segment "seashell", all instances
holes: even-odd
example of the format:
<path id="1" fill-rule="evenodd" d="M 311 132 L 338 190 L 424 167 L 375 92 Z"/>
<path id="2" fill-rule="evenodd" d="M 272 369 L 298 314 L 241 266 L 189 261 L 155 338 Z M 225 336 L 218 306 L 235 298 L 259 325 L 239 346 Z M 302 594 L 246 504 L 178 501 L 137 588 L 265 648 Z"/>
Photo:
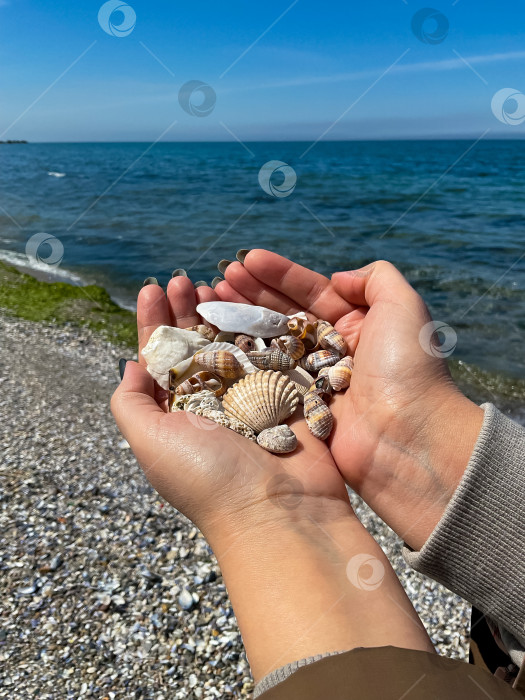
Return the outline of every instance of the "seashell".
<path id="1" fill-rule="evenodd" d="M 297 447 L 297 438 L 295 434 L 288 425 L 284 424 L 263 430 L 257 437 L 257 443 L 267 451 L 278 454 L 283 454 L 291 452 Z"/>
<path id="2" fill-rule="evenodd" d="M 293 382 L 300 395 L 300 400 L 302 404 L 304 395 L 308 392 L 311 386 L 314 382 L 314 377 L 305 370 L 300 367 L 294 368 L 294 369 L 283 371 L 284 375 L 289 377 Z"/>
<path id="3" fill-rule="evenodd" d="M 322 377 L 318 377 L 310 387 L 309 392 L 314 393 L 321 398 L 325 402 L 329 400 L 332 395 L 332 387 L 328 376 L 324 376 Z"/>
<path id="4" fill-rule="evenodd" d="M 291 335 L 285 335 L 272 340 L 271 346 L 275 347 L 296 360 L 300 359 L 304 355 L 305 351 L 304 344 L 301 339 Z"/>
<path id="5" fill-rule="evenodd" d="M 174 391 L 179 396 L 187 394 L 191 394 L 206 390 L 213 392 L 216 397 L 218 397 L 225 393 L 226 389 L 225 383 L 220 376 L 218 376 L 209 371 L 201 371 L 192 376 L 177 386 Z"/>
<path id="6" fill-rule="evenodd" d="M 222 402 L 216 397 L 214 392 L 207 389 L 204 389 L 196 393 L 180 395 L 175 394 L 173 402 L 169 410 L 173 412 L 182 410 L 194 412 L 198 409 L 222 410 Z"/>
<path id="7" fill-rule="evenodd" d="M 320 440 L 324 440 L 328 438 L 333 427 L 333 417 L 329 408 L 326 404 L 314 391 L 310 391 L 305 397 L 304 402 L 304 416 L 308 427 L 311 433 Z"/>
<path id="8" fill-rule="evenodd" d="M 219 330 L 245 334 L 257 337 L 274 337 L 287 332 L 288 317 L 264 307 L 228 302 L 214 301 L 199 304 L 196 310 L 206 321 L 216 326 Z"/>
<path id="9" fill-rule="evenodd" d="M 323 377 L 327 377 L 331 368 L 332 367 L 322 367 L 318 372 L 318 378 Z"/>
<path id="10" fill-rule="evenodd" d="M 241 421 L 250 427 L 254 432 L 259 433 L 263 430 L 278 425 L 293 414 L 299 402 L 299 394 L 292 381 L 280 372 L 268 370 L 250 374 L 243 378 L 227 391 L 223 399 L 223 405 L 226 415 Z"/>
<path id="11" fill-rule="evenodd" d="M 309 350 L 317 349 L 317 340 L 316 325 L 311 323 L 307 320 L 296 316 L 291 318 L 288 322 L 288 327 L 289 333 L 298 338 L 302 341 L 306 351 Z"/>
<path id="12" fill-rule="evenodd" d="M 335 365 L 340 359 L 338 355 L 329 350 L 318 350 L 300 359 L 300 366 L 309 371 L 317 371 L 323 368 Z"/>
<path id="13" fill-rule="evenodd" d="M 147 344 L 141 352 L 146 361 L 148 371 L 163 389 L 169 389 L 169 371 L 173 367 L 193 356 L 195 352 L 209 344 L 208 340 L 196 332 L 165 325 L 157 328 L 152 334 Z"/>
<path id="14" fill-rule="evenodd" d="M 344 356 L 346 357 L 341 358 L 337 364 L 338 365 L 343 365 L 347 367 L 352 370 L 353 370 L 354 366 L 354 362 L 353 358 L 349 356 Z"/>
<path id="15" fill-rule="evenodd" d="M 271 348 L 264 352 L 255 351 L 247 353 L 247 356 L 251 363 L 260 369 L 270 369 L 275 371 L 292 369 L 296 367 L 297 362 L 288 355 L 275 348 Z"/>
<path id="16" fill-rule="evenodd" d="M 209 371 L 226 378 L 236 378 L 244 375 L 244 370 L 241 364 L 234 354 L 228 351 L 209 351 L 197 353 L 194 357 L 195 362 Z"/>
<path id="17" fill-rule="evenodd" d="M 185 329 L 185 330 L 197 332 L 198 333 L 211 342 L 213 342 L 215 338 L 215 333 L 212 329 L 207 326 L 203 324 L 199 324 Z"/>
<path id="18" fill-rule="evenodd" d="M 235 338 L 235 345 L 240 348 L 243 352 L 247 353 L 251 351 L 257 351 L 257 345 L 256 341 L 253 337 L 243 334 L 238 334 Z"/>
<path id="19" fill-rule="evenodd" d="M 253 441 L 256 441 L 256 437 L 254 431 L 242 422 L 227 416 L 221 411 L 210 409 L 197 409 L 196 414 L 209 419 L 223 426 L 236 432 Z"/>
<path id="20" fill-rule="evenodd" d="M 215 336 L 214 341 L 215 342 L 224 342 L 234 344 L 236 334 L 232 332 L 227 332 L 219 331 L 219 333 Z"/>
<path id="21" fill-rule="evenodd" d="M 347 343 L 341 334 L 337 331 L 334 328 L 331 324 L 326 321 L 319 320 L 317 323 L 317 341 L 322 348 L 338 353 L 341 357 L 347 350 Z"/>
<path id="22" fill-rule="evenodd" d="M 347 388 L 350 384 L 352 373 L 352 369 L 339 362 L 334 367 L 329 368 L 328 377 L 331 386 L 334 391 L 340 391 Z"/>

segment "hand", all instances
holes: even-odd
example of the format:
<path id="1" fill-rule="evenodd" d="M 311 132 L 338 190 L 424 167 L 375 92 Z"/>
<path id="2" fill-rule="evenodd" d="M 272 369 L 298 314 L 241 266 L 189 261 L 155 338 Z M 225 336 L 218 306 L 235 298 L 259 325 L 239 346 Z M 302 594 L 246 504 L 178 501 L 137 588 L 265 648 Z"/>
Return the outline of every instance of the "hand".
<path id="1" fill-rule="evenodd" d="M 424 350 L 419 339 L 420 331 L 431 319 L 424 302 L 396 268 L 386 262 L 377 262 L 356 271 L 335 273 L 330 280 L 275 254 L 261 250 L 251 250 L 242 264 L 234 263 L 226 268 L 226 281 L 217 285 L 215 290 L 221 299 L 263 305 L 288 314 L 303 310 L 332 323 L 347 341 L 355 363 L 350 389 L 330 402 L 336 425 L 328 442 L 334 460 L 348 484 L 415 550 L 421 547 L 441 517 L 466 467 L 482 423 L 482 410 L 463 396 L 452 382 L 445 362 Z"/>

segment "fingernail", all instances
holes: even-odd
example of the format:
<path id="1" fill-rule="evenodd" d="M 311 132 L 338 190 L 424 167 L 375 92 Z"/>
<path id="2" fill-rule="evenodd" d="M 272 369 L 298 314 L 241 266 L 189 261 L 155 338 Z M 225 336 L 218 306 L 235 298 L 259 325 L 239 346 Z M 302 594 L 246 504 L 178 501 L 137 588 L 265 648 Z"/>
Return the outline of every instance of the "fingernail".
<path id="1" fill-rule="evenodd" d="M 159 284 L 157 279 L 154 277 L 149 277 L 145 279 L 142 286 L 144 287 L 150 285 L 150 284 L 157 285 Z"/>
<path id="2" fill-rule="evenodd" d="M 201 280 L 194 283 L 194 288 L 196 288 L 204 286 L 208 286 L 207 282 Z"/>
<path id="3" fill-rule="evenodd" d="M 213 278 L 213 279 L 211 282 L 211 286 L 213 289 L 221 282 L 225 280 L 221 277 L 217 276 Z"/>
<path id="4" fill-rule="evenodd" d="M 186 270 L 182 268 L 176 268 L 172 273 L 172 278 L 174 278 L 179 276 L 186 277 L 188 276 Z"/>
<path id="5" fill-rule="evenodd" d="M 233 261 L 223 259 L 218 263 L 217 267 L 219 271 L 220 272 L 224 275 L 227 268 Z"/>
<path id="6" fill-rule="evenodd" d="M 237 260 L 242 263 L 244 263 L 245 258 L 250 251 L 250 249 L 241 249 L 237 251 L 236 256 Z"/>
<path id="7" fill-rule="evenodd" d="M 123 379 L 126 366 L 127 360 L 123 358 L 122 357 L 119 361 L 119 371 L 121 382 Z"/>

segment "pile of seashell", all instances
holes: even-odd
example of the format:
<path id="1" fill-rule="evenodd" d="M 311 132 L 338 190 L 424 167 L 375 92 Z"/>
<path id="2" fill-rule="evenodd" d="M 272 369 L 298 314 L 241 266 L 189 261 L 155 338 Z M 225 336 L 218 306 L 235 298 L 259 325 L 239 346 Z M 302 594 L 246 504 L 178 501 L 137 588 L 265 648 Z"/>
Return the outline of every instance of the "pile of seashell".
<path id="1" fill-rule="evenodd" d="M 268 451 L 280 454 L 293 451 L 297 445 L 297 437 L 285 422 L 302 402 L 306 422 L 311 433 L 321 440 L 327 439 L 333 427 L 333 418 L 328 403 L 332 392 L 345 390 L 350 384 L 353 361 L 347 354 L 347 343 L 328 321 L 310 322 L 304 313 L 300 313 L 289 317 L 262 307 L 226 302 L 209 302 L 198 305 L 197 312 L 212 326 L 200 325 L 185 329 L 163 326 L 156 329 L 142 352 L 149 372 L 163 388 L 169 390 L 169 411 L 188 411 L 216 422 L 256 442 Z"/>

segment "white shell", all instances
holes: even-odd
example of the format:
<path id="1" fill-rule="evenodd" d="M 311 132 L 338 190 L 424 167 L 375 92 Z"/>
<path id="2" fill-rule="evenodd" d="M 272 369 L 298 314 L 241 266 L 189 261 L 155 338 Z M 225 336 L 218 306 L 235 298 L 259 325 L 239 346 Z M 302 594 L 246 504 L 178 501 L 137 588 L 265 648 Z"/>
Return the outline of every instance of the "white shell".
<path id="1" fill-rule="evenodd" d="M 196 351 L 210 345 L 210 341 L 197 332 L 164 325 L 157 328 L 152 334 L 147 344 L 142 350 L 142 354 L 147 363 L 147 370 L 163 389 L 168 389 L 169 370 L 179 363 L 192 357 Z"/>
<path id="2" fill-rule="evenodd" d="M 263 338 L 258 337 L 258 338 L 253 339 L 255 340 L 256 350 L 259 351 L 263 351 L 267 349 L 266 343 L 265 342 Z"/>
<path id="3" fill-rule="evenodd" d="M 227 331 L 265 338 L 278 336 L 288 331 L 288 317 L 279 313 L 263 307 L 238 303 L 214 301 L 201 303 L 197 307 L 197 312 L 207 321 L 217 327 L 222 331 Z"/>
<path id="4" fill-rule="evenodd" d="M 213 392 L 206 389 L 192 394 L 186 394 L 175 397 L 173 404 L 171 408 L 171 412 L 182 411 L 180 410 L 194 412 L 198 409 L 205 410 L 213 410 L 222 411 L 222 404 Z"/>
<path id="5" fill-rule="evenodd" d="M 235 355 L 238 360 L 247 374 L 259 371 L 249 360 L 245 353 L 238 347 L 229 343 L 223 342 L 214 342 L 206 345 L 202 350 L 203 352 L 224 351 L 228 351 Z M 193 356 L 176 365 L 172 369 L 174 370 L 172 386 L 175 388 L 181 383 L 198 371 L 202 369 L 195 361 Z"/>
<path id="6" fill-rule="evenodd" d="M 297 447 L 297 438 L 294 432 L 290 429 L 288 425 L 285 424 L 263 430 L 257 437 L 257 443 L 262 447 L 268 451 L 277 454 L 283 454 L 291 452 Z"/>

